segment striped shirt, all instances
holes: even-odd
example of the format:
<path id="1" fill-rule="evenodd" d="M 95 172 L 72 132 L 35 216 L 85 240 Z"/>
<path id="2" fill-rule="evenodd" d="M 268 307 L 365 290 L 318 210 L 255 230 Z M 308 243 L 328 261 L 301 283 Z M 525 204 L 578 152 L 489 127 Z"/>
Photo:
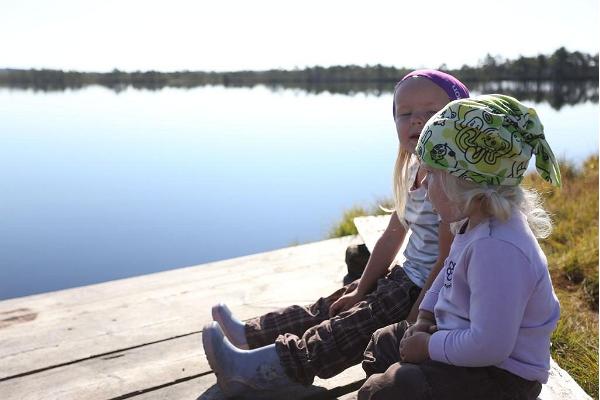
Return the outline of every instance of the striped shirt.
<path id="1" fill-rule="evenodd" d="M 426 190 L 424 186 L 420 186 L 419 188 L 408 192 L 404 218 L 411 232 L 404 253 L 405 260 L 403 263 L 403 268 L 410 279 L 419 287 L 423 286 L 433 266 L 437 260 L 439 250 L 438 229 L 440 219 L 438 214 L 433 210 L 433 206 L 426 196 Z M 415 180 L 418 169 L 418 162 L 413 162 L 409 168 L 409 182 L 412 184 Z"/>

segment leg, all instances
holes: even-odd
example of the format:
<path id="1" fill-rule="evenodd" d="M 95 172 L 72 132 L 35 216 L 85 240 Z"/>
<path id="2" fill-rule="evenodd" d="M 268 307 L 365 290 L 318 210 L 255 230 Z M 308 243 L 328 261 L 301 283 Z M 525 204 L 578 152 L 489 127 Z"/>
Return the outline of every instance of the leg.
<path id="1" fill-rule="evenodd" d="M 495 367 L 488 367 L 474 368 L 460 367 L 429 360 L 421 364 L 395 363 L 383 374 L 379 373 L 370 376 L 358 392 L 358 400 L 466 400 L 535 400 L 542 389 L 539 382 L 529 381 L 508 372 Z"/>
<path id="2" fill-rule="evenodd" d="M 358 303 L 352 308 L 333 317 L 307 330 L 302 337 L 289 333 L 278 337 L 276 341 L 276 349 L 286 372 L 293 380 L 305 384 L 311 384 L 315 376 L 323 378 L 329 378 L 360 362 L 365 348 L 369 342 L 373 333 L 379 328 L 404 319 L 410 310 L 419 293 L 420 289 L 404 274 L 402 279 L 397 281 L 385 278 L 379 280 L 376 291 L 368 295 L 365 300 Z"/>
<path id="3" fill-rule="evenodd" d="M 209 365 L 216 375 L 218 384 L 227 398 L 240 395 L 247 395 L 254 399 L 260 394 L 264 395 L 294 385 L 285 373 L 276 352 L 274 344 L 253 350 L 241 350 L 231 344 L 225 336 L 217 322 L 212 322 L 204 327 L 202 336 L 203 346 Z"/>
<path id="4" fill-rule="evenodd" d="M 383 328 L 378 329 L 372 336 L 363 356 L 362 366 L 368 376 L 378 373 L 384 373 L 391 365 L 400 361 L 399 352 L 399 344 L 405 331 L 409 326 L 407 321 L 401 321 L 401 322 L 389 325 Z"/>
<path id="5" fill-rule="evenodd" d="M 541 383 L 532 381 L 528 381 L 507 371 L 492 366 L 488 367 L 460 367 L 430 360 L 418 365 L 423 373 L 430 389 L 432 398 L 438 400 L 504 400 L 508 399 L 515 400 L 535 400 L 541 389 Z"/>
<path id="6" fill-rule="evenodd" d="M 245 332 L 248 348 L 252 349 L 268 345 L 274 343 L 278 336 L 287 333 L 298 336 L 302 336 L 309 328 L 319 324 L 329 318 L 329 308 L 331 304 L 348 291 L 354 290 L 358 282 L 354 282 L 339 289 L 327 297 L 321 298 L 313 304 L 309 306 L 301 306 L 295 305 L 262 315 L 262 316 L 247 321 L 245 325 Z"/>
<path id="7" fill-rule="evenodd" d="M 394 363 L 383 373 L 378 373 L 370 376 L 359 390 L 357 400 L 415 400 L 438 399 L 431 396 L 429 386 L 423 373 L 417 365 L 411 364 Z"/>

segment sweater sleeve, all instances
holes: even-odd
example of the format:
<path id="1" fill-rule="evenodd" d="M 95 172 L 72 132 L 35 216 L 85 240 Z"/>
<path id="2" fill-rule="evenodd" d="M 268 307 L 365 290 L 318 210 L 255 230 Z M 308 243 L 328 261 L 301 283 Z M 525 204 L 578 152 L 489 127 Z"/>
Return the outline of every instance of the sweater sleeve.
<path id="1" fill-rule="evenodd" d="M 470 325 L 468 329 L 442 330 L 432 334 L 429 344 L 430 357 L 434 360 L 465 367 L 476 367 L 496 365 L 508 358 L 514 349 L 526 306 L 536 281 L 534 271 L 525 255 L 514 245 L 497 239 L 488 238 L 475 241 L 465 262 L 468 286 L 470 290 L 469 303 L 469 315 Z"/>

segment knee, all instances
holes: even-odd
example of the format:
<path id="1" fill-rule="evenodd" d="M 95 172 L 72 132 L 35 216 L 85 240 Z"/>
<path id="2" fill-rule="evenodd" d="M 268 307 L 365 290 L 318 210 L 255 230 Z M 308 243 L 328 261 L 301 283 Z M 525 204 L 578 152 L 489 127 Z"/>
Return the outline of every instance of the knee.
<path id="1" fill-rule="evenodd" d="M 357 396 L 358 400 L 398 400 L 402 399 L 409 400 L 418 400 L 427 399 L 429 391 L 428 386 L 423 374 L 417 365 L 396 363 L 391 366 L 382 374 L 377 374 L 370 376 L 360 389 Z"/>
<path id="2" fill-rule="evenodd" d="M 398 348 L 397 344 L 399 343 L 396 339 L 391 325 L 383 328 L 378 329 L 372 334 L 369 342 L 364 353 L 365 356 L 370 355 L 377 357 L 384 355 L 388 358 L 393 355 L 394 357 L 393 350 Z"/>
<path id="3" fill-rule="evenodd" d="M 377 399 L 382 388 L 384 388 L 387 386 L 384 381 L 384 374 L 381 373 L 370 376 L 365 382 L 359 390 L 357 394 L 357 400 L 373 400 Z"/>
<path id="4" fill-rule="evenodd" d="M 404 333 L 408 326 L 408 323 L 405 321 L 400 321 L 402 322 L 395 323 L 376 330 L 372 336 L 372 340 L 375 344 L 379 345 L 388 346 L 395 346 L 399 345 L 401 339 Z"/>
<path id="5" fill-rule="evenodd" d="M 393 325 L 388 325 L 388 326 L 381 328 L 377 329 L 373 334 L 371 340 L 376 343 L 383 342 L 388 342 L 394 338 L 394 334 Z"/>
<path id="6" fill-rule="evenodd" d="M 399 326 L 404 323 L 401 323 L 389 325 L 374 332 L 369 343 L 364 352 L 362 366 L 368 376 L 372 374 L 385 372 L 390 366 L 400 360 L 399 351 L 399 343 L 404 331 L 402 328 L 399 332 Z"/>

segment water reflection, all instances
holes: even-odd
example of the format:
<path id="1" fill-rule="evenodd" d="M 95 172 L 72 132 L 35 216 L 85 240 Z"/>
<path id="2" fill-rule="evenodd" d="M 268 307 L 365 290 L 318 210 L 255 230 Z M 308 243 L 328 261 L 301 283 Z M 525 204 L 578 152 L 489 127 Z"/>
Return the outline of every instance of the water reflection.
<path id="1" fill-rule="evenodd" d="M 548 102 L 555 110 L 559 110 L 565 105 L 575 105 L 581 103 L 589 102 L 598 103 L 598 82 L 587 81 L 573 82 L 544 82 L 540 81 L 534 82 L 498 81 L 500 82 L 485 82 L 468 85 L 471 89 L 480 93 L 503 93 L 517 98 L 524 101 L 531 101 L 535 103 Z"/>
<path id="2" fill-rule="evenodd" d="M 545 81 L 491 81 L 489 82 L 466 82 L 467 86 L 474 92 L 481 93 L 500 93 L 512 96 L 524 101 L 530 101 L 536 103 L 548 102 L 554 110 L 559 110 L 565 105 L 574 105 L 589 102 L 598 103 L 599 93 L 598 81 L 565 81 L 561 82 Z M 298 87 L 291 85 L 274 85 L 269 87 L 273 90 L 292 88 L 302 89 L 308 92 L 317 94 L 325 92 L 340 94 L 353 95 L 363 93 L 376 96 L 389 95 L 392 91 L 394 85 L 369 82 L 358 84 L 338 83 Z"/>
<path id="3" fill-rule="evenodd" d="M 471 90 L 478 93 L 503 93 L 517 98 L 524 101 L 529 101 L 537 103 L 547 102 L 554 110 L 559 110 L 566 105 L 574 105 L 587 102 L 598 103 L 599 93 L 598 81 L 490 81 L 488 82 L 465 82 Z M 326 82 L 315 84 L 300 82 L 293 82 L 272 84 L 245 82 L 233 82 L 225 80 L 225 84 L 199 84 L 186 81 L 180 84 L 172 83 L 167 84 L 163 79 L 145 79 L 126 83 L 108 80 L 103 81 L 101 85 L 110 89 L 116 93 L 120 93 L 131 87 L 135 89 L 157 91 L 170 87 L 190 89 L 202 86 L 218 86 L 228 88 L 251 88 L 259 86 L 265 87 L 274 92 L 290 89 L 298 90 L 311 94 L 329 93 L 334 94 L 352 95 L 363 94 L 377 97 L 391 93 L 394 86 L 394 82 Z M 84 89 L 87 85 L 84 81 L 71 80 L 65 81 L 58 80 L 22 83 L 9 85 L 10 89 L 30 90 L 47 92 Z"/>

